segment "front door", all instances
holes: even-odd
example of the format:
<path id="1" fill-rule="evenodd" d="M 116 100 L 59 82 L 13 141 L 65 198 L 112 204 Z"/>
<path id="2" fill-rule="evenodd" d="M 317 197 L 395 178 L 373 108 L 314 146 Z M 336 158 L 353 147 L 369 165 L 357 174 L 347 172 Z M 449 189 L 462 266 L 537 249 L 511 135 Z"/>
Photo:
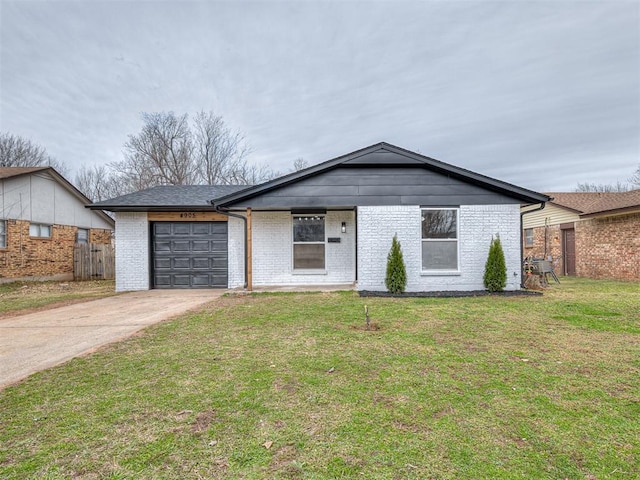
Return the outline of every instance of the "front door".
<path id="1" fill-rule="evenodd" d="M 576 276 L 575 242 L 575 229 L 567 229 L 562 231 L 563 241 L 564 275 L 571 276 Z"/>

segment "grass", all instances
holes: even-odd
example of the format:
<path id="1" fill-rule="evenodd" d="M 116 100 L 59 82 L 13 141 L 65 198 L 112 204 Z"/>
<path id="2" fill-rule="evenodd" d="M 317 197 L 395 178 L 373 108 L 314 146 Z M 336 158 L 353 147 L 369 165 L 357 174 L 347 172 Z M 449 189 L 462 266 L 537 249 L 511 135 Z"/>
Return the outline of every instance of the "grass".
<path id="1" fill-rule="evenodd" d="M 541 297 L 489 297 L 446 299 L 360 298 L 352 292 L 325 294 L 261 294 L 244 297 L 225 297 L 207 309 L 150 327 L 144 334 L 38 374 L 0 393 L 0 478 L 140 478 L 325 479 L 348 478 L 405 479 L 549 478 L 556 479 L 627 479 L 640 477 L 640 284 L 564 279 Z M 364 331 L 364 304 L 380 330 Z"/>
<path id="2" fill-rule="evenodd" d="M 98 281 L 74 282 L 17 282 L 0 284 L 0 317 L 14 315 L 51 307 L 115 295 L 114 282 L 106 280 Z"/>

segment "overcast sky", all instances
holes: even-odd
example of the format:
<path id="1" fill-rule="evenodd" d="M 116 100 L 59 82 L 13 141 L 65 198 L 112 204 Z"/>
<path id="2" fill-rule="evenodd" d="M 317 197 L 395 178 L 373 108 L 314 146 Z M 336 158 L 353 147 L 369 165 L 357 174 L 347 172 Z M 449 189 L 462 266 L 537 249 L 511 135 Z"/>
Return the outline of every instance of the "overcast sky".
<path id="1" fill-rule="evenodd" d="M 640 1 L 594 1 L 446 1 L 256 1 L 0 1 L 0 130 L 30 138 L 71 167 L 70 180 L 79 166 L 120 161 L 127 136 L 141 131 L 140 112 L 173 111 L 179 114 L 213 110 L 234 130 L 243 131 L 252 149 L 250 160 L 286 172 L 299 156 L 313 164 L 383 141 L 462 167 L 538 191 L 572 191 L 578 182 L 608 183 L 628 179 L 640 164 Z"/>

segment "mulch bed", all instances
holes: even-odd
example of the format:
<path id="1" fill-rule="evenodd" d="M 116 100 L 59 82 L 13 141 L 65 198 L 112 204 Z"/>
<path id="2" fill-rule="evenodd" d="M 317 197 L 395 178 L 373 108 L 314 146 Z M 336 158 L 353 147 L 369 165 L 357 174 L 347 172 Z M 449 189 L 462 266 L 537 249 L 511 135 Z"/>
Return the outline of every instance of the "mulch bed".
<path id="1" fill-rule="evenodd" d="M 394 294 L 382 291 L 368 291 L 364 290 L 358 292 L 361 297 L 380 297 L 403 298 L 450 298 L 469 297 L 492 296 L 510 297 L 521 296 L 540 296 L 543 292 L 528 290 L 521 290 L 497 292 L 493 293 L 485 290 L 473 291 L 436 291 L 414 292 L 407 292 L 400 294 Z"/>

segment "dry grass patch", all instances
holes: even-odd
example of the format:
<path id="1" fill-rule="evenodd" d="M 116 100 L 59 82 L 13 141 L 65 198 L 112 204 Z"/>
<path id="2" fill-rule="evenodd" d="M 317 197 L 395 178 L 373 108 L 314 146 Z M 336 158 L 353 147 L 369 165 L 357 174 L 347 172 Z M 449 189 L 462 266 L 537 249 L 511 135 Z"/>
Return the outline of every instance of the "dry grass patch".
<path id="1" fill-rule="evenodd" d="M 114 281 L 102 280 L 100 281 L 72 282 L 19 282 L 0 284 L 0 318 L 28 313 L 115 295 Z"/>

